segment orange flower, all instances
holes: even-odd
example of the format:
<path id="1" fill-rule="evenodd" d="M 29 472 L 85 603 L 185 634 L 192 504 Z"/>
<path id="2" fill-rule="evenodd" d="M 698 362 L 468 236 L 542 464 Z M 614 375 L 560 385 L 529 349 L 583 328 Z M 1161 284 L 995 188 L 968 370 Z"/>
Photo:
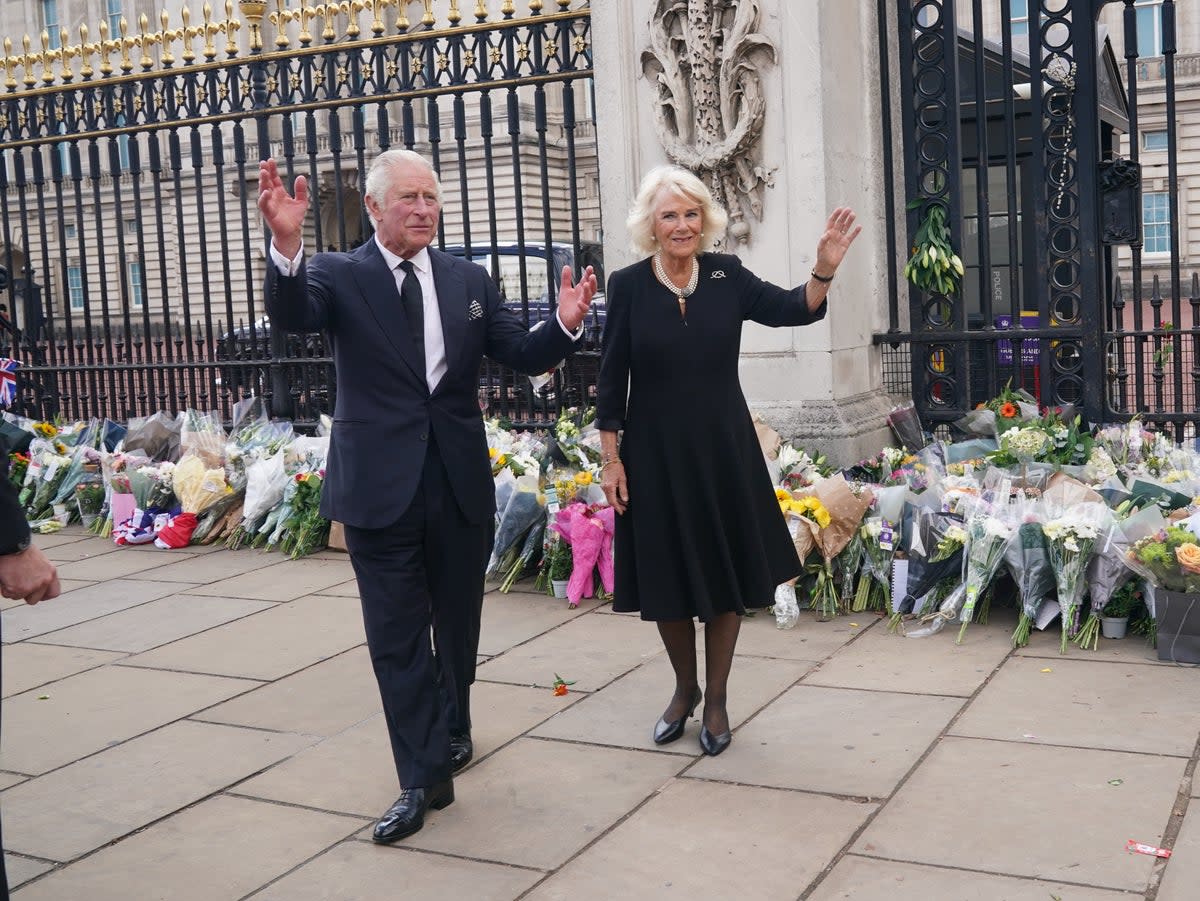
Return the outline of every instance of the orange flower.
<path id="1" fill-rule="evenodd" d="M 564 684 L 559 684 L 554 687 L 553 694 L 556 696 L 564 696 L 568 694 L 568 687 Z"/>
<path id="2" fill-rule="evenodd" d="M 1019 411 L 1016 405 L 1010 402 L 1005 402 L 1001 407 L 999 412 L 1002 417 L 1007 418 L 1013 418 L 1017 416 Z"/>
<path id="3" fill-rule="evenodd" d="M 553 683 L 553 692 L 554 696 L 564 696 L 568 694 L 568 686 L 574 684 L 574 680 L 564 680 L 559 674 L 555 673 L 555 679 Z"/>

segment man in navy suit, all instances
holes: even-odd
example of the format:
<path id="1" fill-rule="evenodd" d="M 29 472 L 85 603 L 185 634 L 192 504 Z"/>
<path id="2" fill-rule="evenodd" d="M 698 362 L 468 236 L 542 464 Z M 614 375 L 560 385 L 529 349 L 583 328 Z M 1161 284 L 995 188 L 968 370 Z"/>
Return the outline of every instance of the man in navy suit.
<path id="1" fill-rule="evenodd" d="M 369 650 L 379 686 L 402 793 L 375 826 L 374 840 L 389 843 L 419 831 L 428 808 L 441 809 L 454 801 L 452 774 L 471 760 L 469 693 L 475 675 L 485 568 L 493 537 L 494 490 L 478 397 L 478 372 L 484 355 L 525 373 L 545 372 L 574 349 L 597 282 L 590 266 L 574 286 L 570 269 L 564 266 L 555 322 L 531 332 L 502 302 L 486 270 L 429 247 L 437 231 L 441 207 L 441 185 L 427 160 L 409 150 L 388 150 L 373 161 L 366 179 L 366 201 L 375 236 L 350 253 L 319 253 L 303 261 L 302 230 L 308 207 L 307 179 L 297 176 L 294 196 L 284 187 L 273 159 L 260 163 L 259 207 L 273 236 L 265 302 L 274 327 L 297 331 L 325 330 L 331 341 L 337 377 L 337 400 L 322 499 L 323 516 L 344 523 L 346 543 L 357 577 Z"/>

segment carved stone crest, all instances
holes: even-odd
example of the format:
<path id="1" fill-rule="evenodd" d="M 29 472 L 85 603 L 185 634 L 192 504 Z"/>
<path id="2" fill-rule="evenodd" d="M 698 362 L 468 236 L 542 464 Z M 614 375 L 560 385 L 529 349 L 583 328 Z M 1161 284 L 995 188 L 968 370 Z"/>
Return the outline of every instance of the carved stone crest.
<path id="1" fill-rule="evenodd" d="M 760 12 L 758 0 L 657 0 L 650 22 L 650 47 L 642 52 L 643 73 L 657 88 L 655 115 L 658 136 L 670 160 L 703 178 L 730 215 L 729 233 L 737 242 L 745 243 L 751 234 L 744 207 L 761 221 L 764 187 L 773 187 L 773 170 L 763 166 L 758 155 L 766 104 L 759 73 L 776 62 L 776 47 L 758 31 Z"/>

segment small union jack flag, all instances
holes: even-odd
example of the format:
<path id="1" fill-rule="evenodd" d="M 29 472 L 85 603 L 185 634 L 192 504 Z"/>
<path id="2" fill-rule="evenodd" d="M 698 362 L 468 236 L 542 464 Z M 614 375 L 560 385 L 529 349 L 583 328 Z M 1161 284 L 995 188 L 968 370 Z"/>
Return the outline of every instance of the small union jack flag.
<path id="1" fill-rule="evenodd" d="M 9 407 L 17 398 L 17 382 L 16 371 L 20 365 L 19 361 L 9 358 L 0 358 L 0 406 Z"/>

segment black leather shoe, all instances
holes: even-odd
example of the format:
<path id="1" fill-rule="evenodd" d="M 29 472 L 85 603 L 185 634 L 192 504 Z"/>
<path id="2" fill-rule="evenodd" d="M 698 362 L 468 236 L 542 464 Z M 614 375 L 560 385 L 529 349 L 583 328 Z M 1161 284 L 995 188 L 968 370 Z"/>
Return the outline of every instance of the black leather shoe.
<path id="1" fill-rule="evenodd" d="M 473 758 L 473 743 L 469 734 L 452 734 L 450 738 L 450 767 L 452 775 L 465 767 Z"/>
<path id="2" fill-rule="evenodd" d="M 694 693 L 690 707 L 684 716 L 676 720 L 669 722 L 660 717 L 655 725 L 653 733 L 653 739 L 655 743 L 660 745 L 672 742 L 680 738 L 684 733 L 686 722 L 693 714 L 702 697 L 701 689 L 697 686 Z"/>
<path id="3" fill-rule="evenodd" d="M 702 726 L 699 738 L 700 746 L 705 754 L 714 757 L 720 754 L 730 745 L 732 737 L 731 731 L 727 730 L 719 735 L 715 735 L 708 730 L 707 726 Z"/>
<path id="4" fill-rule="evenodd" d="M 374 827 L 373 840 L 378 843 L 390 843 L 414 834 L 423 827 L 425 813 L 431 808 L 439 811 L 454 802 L 453 781 L 448 779 L 428 788 L 413 788 L 403 790 L 395 803 L 387 810 Z"/>

